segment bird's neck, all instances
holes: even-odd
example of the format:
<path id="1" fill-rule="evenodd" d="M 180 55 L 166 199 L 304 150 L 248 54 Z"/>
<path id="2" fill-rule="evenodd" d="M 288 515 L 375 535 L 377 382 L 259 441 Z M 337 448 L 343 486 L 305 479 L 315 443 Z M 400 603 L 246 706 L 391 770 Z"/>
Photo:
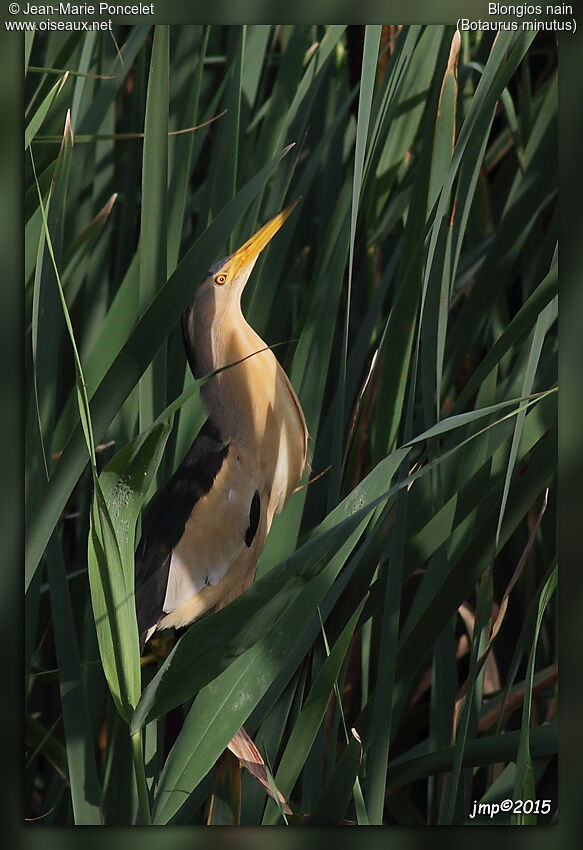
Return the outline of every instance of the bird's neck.
<path id="1" fill-rule="evenodd" d="M 278 365 L 276 359 L 266 344 L 245 320 L 238 302 L 233 302 L 218 315 L 215 304 L 195 304 L 190 316 L 186 316 L 183 328 L 190 344 L 186 347 L 191 351 L 190 364 L 195 377 L 202 377 L 220 368 L 229 367 L 211 379 L 203 388 L 202 393 L 210 415 L 223 429 L 230 432 L 223 435 L 226 440 L 241 434 L 256 433 L 261 422 L 265 422 L 270 397 L 269 386 L 274 384 Z"/>
<path id="2" fill-rule="evenodd" d="M 245 320 L 238 304 L 219 314 L 208 307 L 210 301 L 185 315 L 183 325 L 191 367 L 196 378 L 227 366 L 202 388 L 202 395 L 211 418 L 219 430 L 223 439 L 234 447 L 238 454 L 245 455 L 257 473 L 258 487 L 263 479 L 269 490 L 269 522 L 274 510 L 280 510 L 300 476 L 306 460 L 307 430 L 302 410 L 292 387 L 274 355 L 267 345 Z"/>

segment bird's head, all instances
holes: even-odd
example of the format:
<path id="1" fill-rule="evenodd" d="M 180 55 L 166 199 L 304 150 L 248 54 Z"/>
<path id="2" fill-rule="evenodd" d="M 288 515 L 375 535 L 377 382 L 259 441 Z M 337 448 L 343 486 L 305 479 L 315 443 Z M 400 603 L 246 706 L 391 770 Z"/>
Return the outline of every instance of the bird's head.
<path id="1" fill-rule="evenodd" d="M 231 255 L 221 260 L 210 269 L 203 283 L 199 286 L 182 318 L 183 341 L 191 369 L 195 377 L 200 377 L 216 369 L 226 326 L 233 322 L 241 327 L 242 320 L 240 308 L 241 295 L 258 257 L 287 219 L 297 204 L 296 200 L 272 218 L 253 236 Z"/>
<path id="2" fill-rule="evenodd" d="M 295 201 L 271 219 L 254 235 L 232 254 L 216 263 L 209 271 L 203 287 L 207 289 L 213 289 L 215 303 L 234 301 L 238 303 L 253 268 L 261 253 L 285 222 L 299 201 Z"/>

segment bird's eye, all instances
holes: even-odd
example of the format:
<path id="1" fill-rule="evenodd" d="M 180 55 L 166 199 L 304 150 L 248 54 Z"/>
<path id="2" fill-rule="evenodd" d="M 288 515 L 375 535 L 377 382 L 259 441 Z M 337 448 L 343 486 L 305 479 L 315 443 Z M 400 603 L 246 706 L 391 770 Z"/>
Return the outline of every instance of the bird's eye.
<path id="1" fill-rule="evenodd" d="M 220 274 L 215 277 L 215 283 L 219 285 L 224 285 L 224 282 L 225 284 L 227 278 L 225 274 Z"/>

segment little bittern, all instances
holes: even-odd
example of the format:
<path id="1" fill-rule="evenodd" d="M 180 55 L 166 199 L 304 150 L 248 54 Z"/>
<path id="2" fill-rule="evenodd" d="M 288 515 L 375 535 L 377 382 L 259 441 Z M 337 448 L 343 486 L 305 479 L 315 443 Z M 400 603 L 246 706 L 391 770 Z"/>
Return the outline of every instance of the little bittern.
<path id="1" fill-rule="evenodd" d="M 259 255 L 291 213 L 295 203 L 276 215 L 240 248 L 211 268 L 182 317 L 183 339 L 190 368 L 196 379 L 230 364 L 237 364 L 214 375 L 201 391 L 209 416 L 177 471 L 155 499 L 135 555 L 135 593 L 141 652 L 155 630 L 187 625 L 209 609 L 223 607 L 250 585 L 275 512 L 281 510 L 297 483 L 306 462 L 307 430 L 302 408 L 288 378 L 269 347 L 247 323 L 241 311 L 240 297 Z"/>

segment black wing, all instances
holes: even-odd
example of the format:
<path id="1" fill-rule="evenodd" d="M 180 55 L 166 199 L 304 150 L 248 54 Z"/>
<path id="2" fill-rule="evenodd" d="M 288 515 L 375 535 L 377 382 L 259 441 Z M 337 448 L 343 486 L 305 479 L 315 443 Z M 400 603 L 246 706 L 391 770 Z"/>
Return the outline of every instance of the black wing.
<path id="1" fill-rule="evenodd" d="M 163 489 L 156 496 L 144 526 L 143 532 L 135 554 L 135 600 L 140 642 L 140 654 L 143 650 L 147 631 L 157 623 L 163 613 L 162 607 L 165 597 L 172 551 L 184 533 L 185 525 L 196 502 L 210 490 L 230 447 L 223 441 L 217 428 L 209 419 L 205 423 L 179 467 Z"/>

